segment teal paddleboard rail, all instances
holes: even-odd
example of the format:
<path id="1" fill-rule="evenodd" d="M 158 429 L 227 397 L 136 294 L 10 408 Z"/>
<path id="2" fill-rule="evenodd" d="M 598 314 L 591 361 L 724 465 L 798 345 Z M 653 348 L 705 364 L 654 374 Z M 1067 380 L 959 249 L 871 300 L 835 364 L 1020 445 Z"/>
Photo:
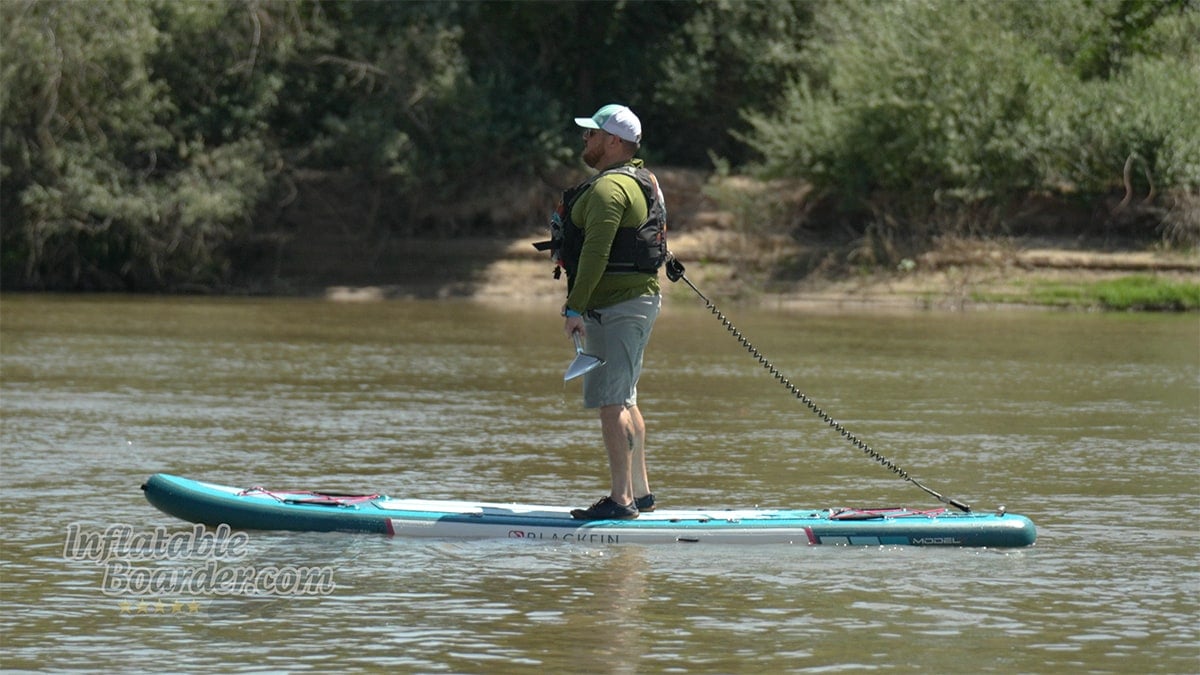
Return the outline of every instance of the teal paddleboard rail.
<path id="1" fill-rule="evenodd" d="M 945 509 L 871 508 L 781 509 L 660 509 L 633 520 L 581 521 L 570 518 L 570 506 L 394 498 L 379 494 L 346 494 L 304 490 L 276 490 L 259 487 L 239 488 L 156 473 L 141 486 L 148 501 L 163 512 L 188 522 L 246 530 L 264 530 L 373 533 L 422 538 L 500 538 L 597 544 L 655 544 L 670 543 L 839 545 L 848 546 L 943 546 L 1011 548 L 1032 546 L 1036 540 L 1036 527 L 1028 517 L 1006 513 L 962 513 Z"/>

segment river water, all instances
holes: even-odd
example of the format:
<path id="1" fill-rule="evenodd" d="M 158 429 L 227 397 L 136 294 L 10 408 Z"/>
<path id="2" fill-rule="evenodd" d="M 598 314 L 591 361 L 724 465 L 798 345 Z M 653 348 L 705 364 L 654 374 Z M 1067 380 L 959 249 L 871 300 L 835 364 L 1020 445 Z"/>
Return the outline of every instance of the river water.
<path id="1" fill-rule="evenodd" d="M 231 485 L 383 492 L 405 496 L 587 505 L 608 488 L 597 422 L 578 405 L 578 384 L 560 380 L 573 351 L 553 307 L 421 301 L 339 304 L 320 300 L 9 296 L 1 299 L 3 526 L 0 666 L 9 671 L 559 673 L 700 673 L 799 672 L 1192 673 L 1200 670 L 1200 544 L 1194 511 L 1200 504 L 1200 321 L 1189 316 L 1022 312 L 826 314 L 723 307 L 730 319 L 797 387 L 864 441 L 932 488 L 986 511 L 1004 505 L 1038 523 L 1037 546 L 1010 551 L 900 547 L 605 547 L 510 541 L 419 541 L 347 534 L 238 533 L 237 555 L 179 548 L 169 557 L 137 563 L 158 570 L 201 564 L 326 572 L 334 583 L 318 592 L 229 593 L 172 587 L 141 596 L 114 582 L 113 564 L 130 563 L 129 550 L 97 563 L 67 537 L 122 527 L 143 537 L 189 534 L 191 527 L 151 508 L 137 488 L 153 472 L 167 472 Z M 640 399 L 647 419 L 653 487 L 663 507 L 939 506 L 933 499 L 863 455 L 783 389 L 694 297 L 670 297 L 651 344 Z"/>

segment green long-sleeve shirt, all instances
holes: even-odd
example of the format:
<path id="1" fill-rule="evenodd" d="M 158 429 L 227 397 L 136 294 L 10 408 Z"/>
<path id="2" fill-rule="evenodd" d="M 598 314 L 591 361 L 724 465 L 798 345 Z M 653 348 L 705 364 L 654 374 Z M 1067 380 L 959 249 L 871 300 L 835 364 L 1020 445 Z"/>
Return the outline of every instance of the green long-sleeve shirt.
<path id="1" fill-rule="evenodd" d="M 610 251 L 618 227 L 637 228 L 647 219 L 648 205 L 637 181 L 629 175 L 613 173 L 601 177 L 573 203 L 570 215 L 572 221 L 584 231 L 584 239 L 578 267 L 574 277 L 568 279 L 567 307 L 581 313 L 610 306 L 623 301 L 644 295 L 657 294 L 660 290 L 657 273 L 605 273 Z M 644 164 L 639 158 L 626 163 L 636 168 Z"/>

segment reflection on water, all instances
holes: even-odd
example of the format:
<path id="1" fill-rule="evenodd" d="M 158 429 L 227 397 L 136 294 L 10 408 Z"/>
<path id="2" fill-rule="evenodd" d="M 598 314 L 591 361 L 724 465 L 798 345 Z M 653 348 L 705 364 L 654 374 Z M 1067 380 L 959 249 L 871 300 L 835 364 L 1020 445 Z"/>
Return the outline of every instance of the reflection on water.
<path id="1" fill-rule="evenodd" d="M 332 534 L 251 533 L 245 566 L 332 566 L 336 590 L 317 596 L 172 595 L 161 607 L 103 593 L 104 566 L 63 556 L 67 526 L 189 529 L 147 505 L 136 488 L 151 472 L 166 471 L 230 484 L 382 491 L 395 495 L 584 504 L 601 495 L 608 480 L 596 420 L 578 407 L 578 389 L 560 380 L 573 351 L 552 308 L 421 302 L 339 305 L 319 301 L 5 296 L 0 307 L 2 462 L 5 477 L 2 621 L 5 669 L 378 671 L 419 672 L 748 672 L 893 670 L 935 672 L 1195 672 L 1200 574 L 1196 529 L 1180 516 L 1196 505 L 1200 428 L 1200 328 L 1195 317 L 1018 313 L 872 317 L 733 310 L 735 324 L 805 393 L 854 433 L 934 489 L 987 510 L 1003 504 L 1039 523 L 1038 546 L 1020 551 L 798 547 L 591 547 L 522 542 L 431 542 Z M 657 324 L 640 393 L 650 429 L 652 479 L 662 503 L 682 507 L 930 505 L 931 499 L 864 456 L 794 399 L 701 306 L 677 299 Z"/>

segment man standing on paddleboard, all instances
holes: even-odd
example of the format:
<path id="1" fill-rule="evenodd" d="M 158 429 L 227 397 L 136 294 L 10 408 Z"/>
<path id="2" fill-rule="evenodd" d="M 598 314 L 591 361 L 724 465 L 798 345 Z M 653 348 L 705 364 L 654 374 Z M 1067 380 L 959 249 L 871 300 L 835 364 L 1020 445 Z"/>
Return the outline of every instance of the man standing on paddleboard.
<path id="1" fill-rule="evenodd" d="M 552 222 L 560 263 L 568 275 L 568 295 L 562 311 L 566 336 L 582 335 L 588 353 L 603 359 L 606 364 L 583 375 L 583 398 L 585 409 L 598 409 L 611 475 L 611 492 L 589 508 L 572 510 L 572 517 L 584 520 L 637 518 L 639 511 L 652 511 L 656 504 L 649 485 L 645 459 L 645 424 L 637 403 L 637 387 L 646 346 L 662 304 L 657 270 L 666 256 L 666 211 L 658 181 L 635 156 L 642 140 L 640 120 L 627 106 L 612 104 L 600 108 L 593 116 L 574 119 L 583 130 L 582 160 L 600 173 L 565 193 Z"/>

